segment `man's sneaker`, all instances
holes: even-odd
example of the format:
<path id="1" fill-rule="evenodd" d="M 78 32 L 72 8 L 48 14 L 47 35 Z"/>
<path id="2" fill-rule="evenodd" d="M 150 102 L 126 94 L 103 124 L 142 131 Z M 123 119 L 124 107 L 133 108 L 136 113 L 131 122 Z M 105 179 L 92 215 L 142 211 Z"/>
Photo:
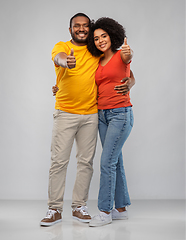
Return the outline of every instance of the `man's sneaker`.
<path id="1" fill-rule="evenodd" d="M 122 212 L 120 212 L 116 209 L 113 209 L 111 213 L 112 215 L 112 219 L 115 220 L 123 220 L 128 219 L 128 214 L 127 210 Z"/>
<path id="2" fill-rule="evenodd" d="M 100 214 L 93 217 L 90 222 L 89 225 L 91 227 L 95 227 L 102 226 L 108 224 L 110 224 L 112 221 L 112 217 L 111 213 L 109 214 L 103 213 L 105 212 L 100 212 Z"/>
<path id="3" fill-rule="evenodd" d="M 91 218 L 91 217 L 88 213 L 87 207 L 86 206 L 82 206 L 80 207 L 76 207 L 72 212 L 72 214 L 73 218 L 78 220 L 82 222 L 90 222 Z"/>
<path id="4" fill-rule="evenodd" d="M 41 220 L 40 225 L 43 226 L 50 226 L 57 223 L 62 221 L 61 213 L 58 210 L 54 209 L 49 209 L 47 213 L 45 218 Z"/>

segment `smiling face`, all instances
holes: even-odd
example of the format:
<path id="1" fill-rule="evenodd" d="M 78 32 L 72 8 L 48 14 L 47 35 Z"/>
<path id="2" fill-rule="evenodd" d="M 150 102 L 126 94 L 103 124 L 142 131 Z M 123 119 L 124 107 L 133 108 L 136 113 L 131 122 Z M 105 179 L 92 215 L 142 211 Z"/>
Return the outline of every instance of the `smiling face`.
<path id="1" fill-rule="evenodd" d="M 73 17 L 72 24 L 71 28 L 69 28 L 70 34 L 71 32 L 72 39 L 72 43 L 76 45 L 86 45 L 89 32 L 89 19 L 83 16 L 79 16 L 74 18 Z"/>
<path id="2" fill-rule="evenodd" d="M 95 45 L 97 48 L 99 50 L 105 53 L 107 51 L 111 51 L 111 41 L 109 36 L 108 33 L 101 29 L 96 29 L 94 32 L 94 41 Z"/>

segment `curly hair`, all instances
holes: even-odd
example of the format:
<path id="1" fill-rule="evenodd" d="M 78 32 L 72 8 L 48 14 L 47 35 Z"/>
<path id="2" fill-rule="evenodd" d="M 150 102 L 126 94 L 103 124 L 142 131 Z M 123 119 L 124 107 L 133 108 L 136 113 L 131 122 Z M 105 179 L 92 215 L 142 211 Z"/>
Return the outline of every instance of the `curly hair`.
<path id="1" fill-rule="evenodd" d="M 125 30 L 122 25 L 121 25 L 116 21 L 113 19 L 106 17 L 101 17 L 103 18 L 99 18 L 94 24 L 94 21 L 92 21 L 90 26 L 90 30 L 89 34 L 87 47 L 90 53 L 94 56 L 99 56 L 104 53 L 103 52 L 97 49 L 94 43 L 94 31 L 97 29 L 101 29 L 108 33 L 109 36 L 111 41 L 111 50 L 114 52 L 122 45 L 126 36 Z"/>

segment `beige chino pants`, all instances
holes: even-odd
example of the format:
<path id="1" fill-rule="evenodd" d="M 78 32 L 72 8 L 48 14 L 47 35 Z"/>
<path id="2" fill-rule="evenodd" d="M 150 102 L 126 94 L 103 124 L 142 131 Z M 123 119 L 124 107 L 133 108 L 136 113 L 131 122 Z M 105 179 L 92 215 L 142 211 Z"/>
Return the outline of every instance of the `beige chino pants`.
<path id="1" fill-rule="evenodd" d="M 55 110 L 53 115 L 54 119 L 53 128 L 51 150 L 51 165 L 49 173 L 49 184 L 48 195 L 49 193 L 48 205 L 50 209 L 52 208 L 57 209 L 62 212 L 63 208 L 63 202 L 67 169 L 74 140 L 76 140 L 77 158 L 77 171 L 75 183 L 73 191 L 72 200 L 72 209 L 76 208 L 77 206 L 81 206 L 86 205 L 88 198 L 89 187 L 93 172 L 93 159 L 95 152 L 97 139 L 98 125 L 98 118 L 97 114 L 83 115 L 67 113 L 60 110 Z"/>

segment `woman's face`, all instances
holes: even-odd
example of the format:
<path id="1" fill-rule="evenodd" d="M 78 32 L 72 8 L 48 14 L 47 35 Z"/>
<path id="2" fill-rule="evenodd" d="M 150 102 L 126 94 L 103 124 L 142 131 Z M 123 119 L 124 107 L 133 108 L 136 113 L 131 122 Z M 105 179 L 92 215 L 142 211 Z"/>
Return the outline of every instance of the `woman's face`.
<path id="1" fill-rule="evenodd" d="M 111 41 L 109 36 L 108 33 L 101 29 L 96 29 L 94 32 L 94 41 L 95 45 L 97 48 L 99 50 L 103 52 L 105 52 L 111 49 Z"/>

